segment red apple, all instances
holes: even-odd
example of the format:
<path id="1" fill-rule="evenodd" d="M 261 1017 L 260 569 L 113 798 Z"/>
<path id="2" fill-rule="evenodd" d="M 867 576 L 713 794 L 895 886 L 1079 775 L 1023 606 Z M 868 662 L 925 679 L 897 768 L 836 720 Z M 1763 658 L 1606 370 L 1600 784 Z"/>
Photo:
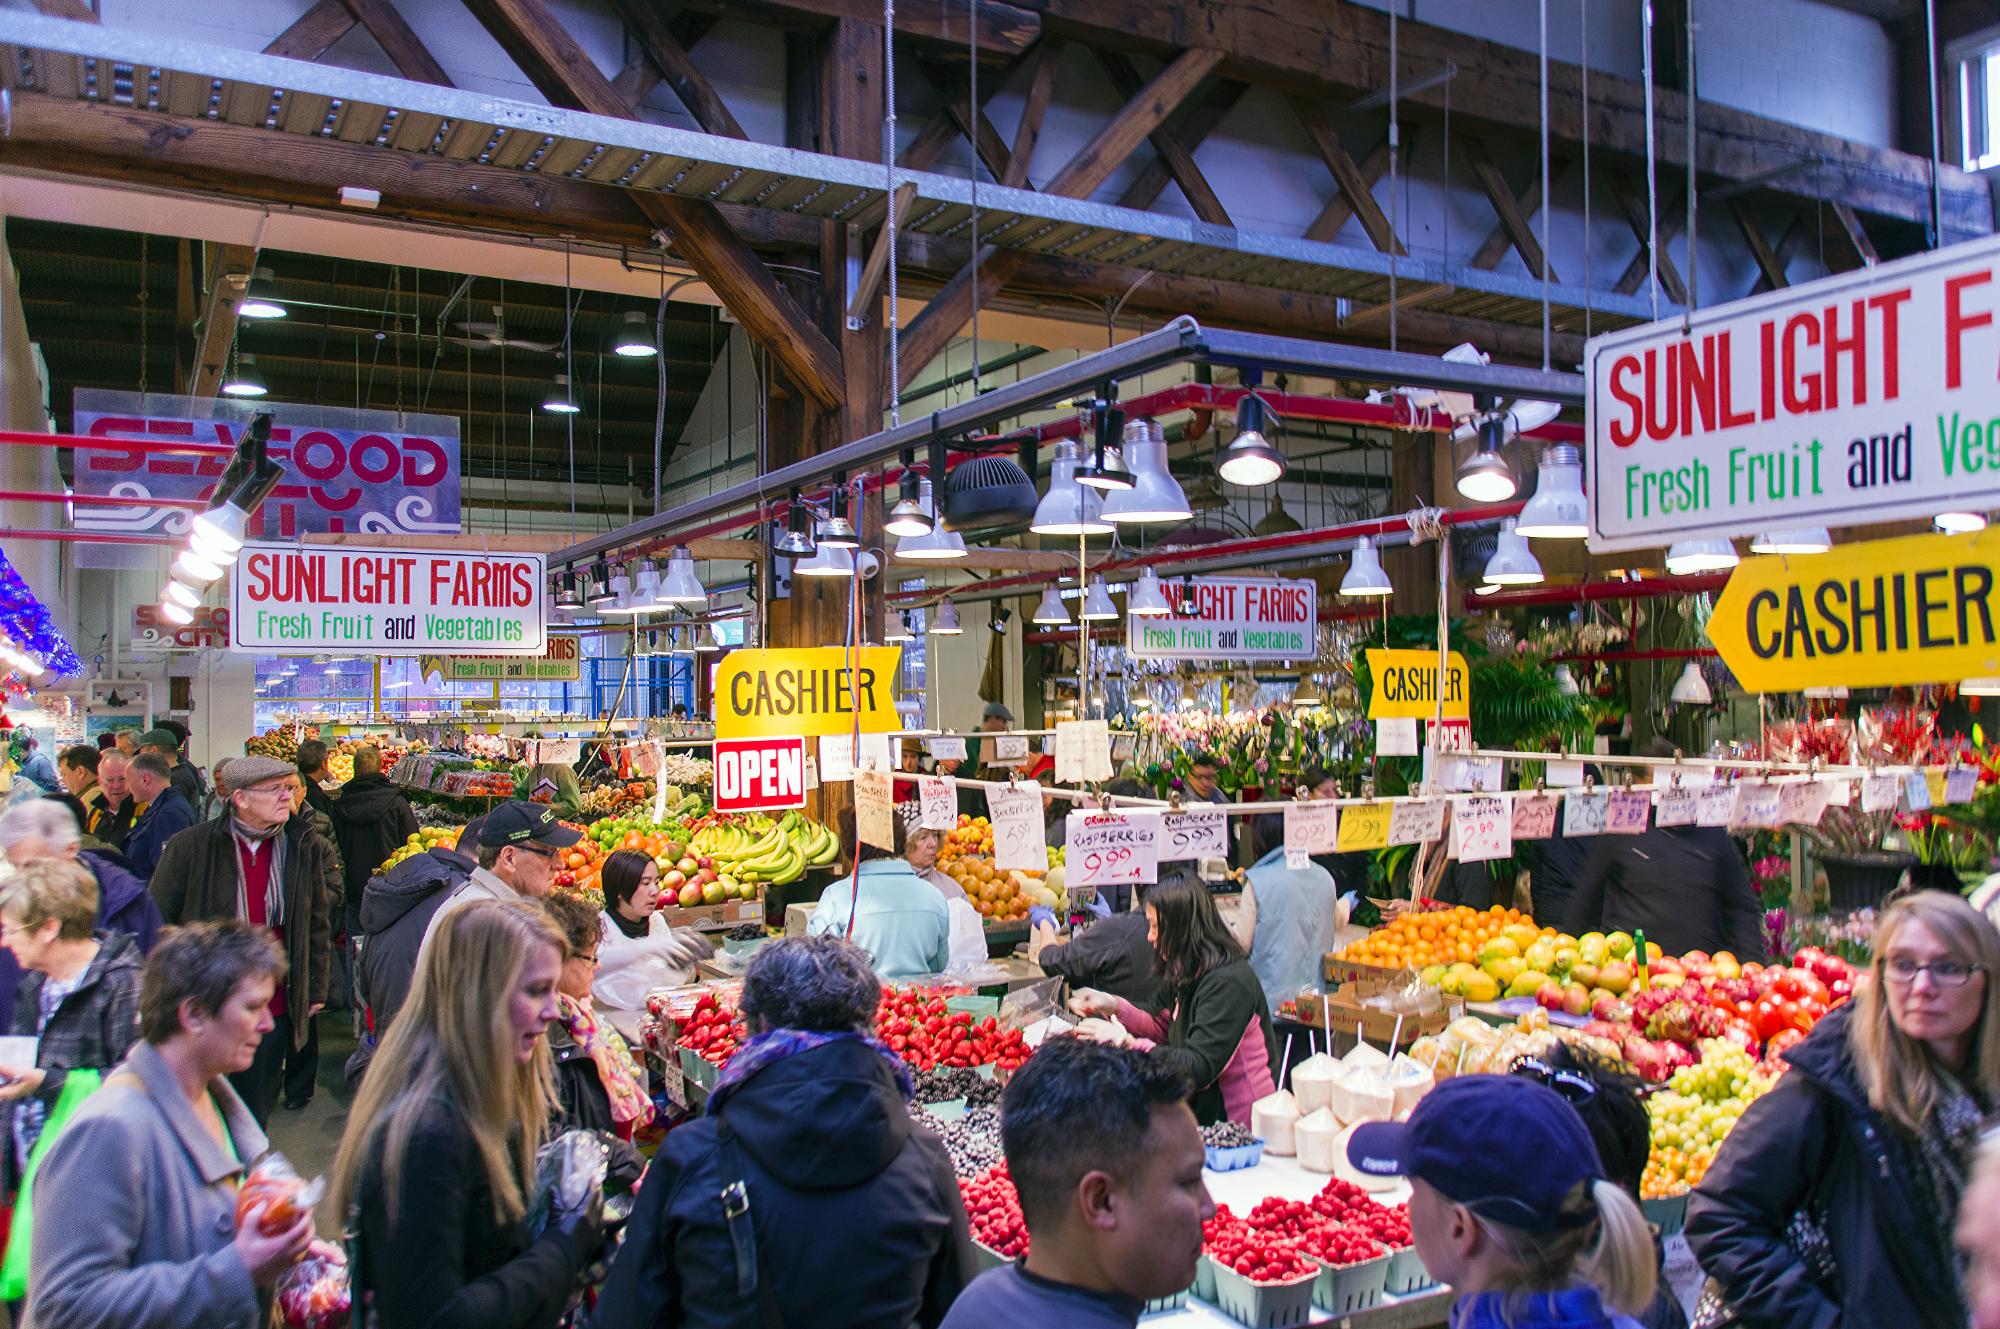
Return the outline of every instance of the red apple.
<path id="1" fill-rule="evenodd" d="M 1562 1009 L 1564 1001 L 1564 987 L 1552 980 L 1538 987 L 1535 996 L 1536 1003 L 1543 1008 L 1553 1011 Z"/>
<path id="2" fill-rule="evenodd" d="M 712 869 L 714 865 L 712 858 L 708 856 L 703 856 L 697 859 L 698 867 L 704 870 Z"/>

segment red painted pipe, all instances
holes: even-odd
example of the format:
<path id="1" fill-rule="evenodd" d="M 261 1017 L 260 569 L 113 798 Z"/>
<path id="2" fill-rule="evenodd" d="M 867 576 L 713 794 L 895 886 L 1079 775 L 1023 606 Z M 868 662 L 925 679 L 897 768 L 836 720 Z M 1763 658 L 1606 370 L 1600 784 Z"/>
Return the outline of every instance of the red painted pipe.
<path id="1" fill-rule="evenodd" d="M 206 501 L 197 499 L 137 498 L 84 494 L 66 494 L 37 491 L 0 491 L 0 501 L 69 504 L 88 506 L 157 508 L 205 510 L 210 506 Z"/>
<path id="2" fill-rule="evenodd" d="M 175 546 L 186 542 L 180 537 L 143 535 L 70 530 L 34 530 L 23 529 L 6 531 L 5 539 L 16 539 L 50 541 L 65 543 L 90 543 Z"/>
<path id="3" fill-rule="evenodd" d="M 1722 591 L 1731 574 L 1722 572 L 1649 577 L 1622 582 L 1593 582 L 1574 585 L 1525 587 L 1515 590 L 1504 590 L 1483 596 L 1467 593 L 1464 603 L 1468 610 L 1491 607 L 1585 603 L 1645 599 L 1677 594 L 1696 594 Z"/>
<path id="4" fill-rule="evenodd" d="M 24 431 L 0 430 L 0 445 L 49 447 L 96 450 L 151 452 L 188 455 L 233 456 L 237 449 L 229 445 L 200 443 L 160 438 L 113 438 Z"/>

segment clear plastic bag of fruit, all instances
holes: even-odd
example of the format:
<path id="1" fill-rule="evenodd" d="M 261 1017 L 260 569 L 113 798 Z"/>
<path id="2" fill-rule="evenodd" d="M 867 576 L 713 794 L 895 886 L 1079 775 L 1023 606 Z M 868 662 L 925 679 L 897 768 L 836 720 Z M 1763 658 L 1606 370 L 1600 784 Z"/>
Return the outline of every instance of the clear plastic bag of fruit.
<path id="1" fill-rule="evenodd" d="M 238 1194 L 236 1211 L 239 1228 L 252 1211 L 263 1205 L 259 1228 L 265 1236 L 277 1236 L 290 1229 L 316 1205 L 326 1192 L 324 1177 L 307 1182 L 300 1178 L 293 1166 L 282 1153 L 271 1151 L 259 1158 L 252 1166 Z"/>
<path id="2" fill-rule="evenodd" d="M 276 1291 L 276 1303 L 279 1320 L 284 1329 L 348 1329 L 351 1319 L 351 1288 L 346 1264 L 313 1254 L 281 1275 Z"/>

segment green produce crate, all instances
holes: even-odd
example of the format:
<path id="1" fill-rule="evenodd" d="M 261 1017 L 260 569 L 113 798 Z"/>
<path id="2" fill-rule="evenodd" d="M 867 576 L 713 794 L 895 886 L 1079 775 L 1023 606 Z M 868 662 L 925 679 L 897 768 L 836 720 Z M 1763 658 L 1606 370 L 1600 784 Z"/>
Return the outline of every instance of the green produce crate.
<path id="1" fill-rule="evenodd" d="M 1187 1304 L 1193 1287 L 1168 1296 L 1150 1300 L 1144 1303 L 1142 1315 L 1161 1314 L 1184 1308 Z"/>
<path id="2" fill-rule="evenodd" d="M 721 1069 L 691 1049 L 683 1047 L 679 1049 L 681 1069 L 687 1079 L 705 1089 L 713 1089 L 717 1082 Z"/>
<path id="3" fill-rule="evenodd" d="M 934 1103 L 919 1104 L 920 1108 L 939 1120 L 948 1121 L 961 1119 L 967 1111 L 968 1101 L 963 1097 Z"/>
<path id="4" fill-rule="evenodd" d="M 1192 1290 L 1195 1297 L 1208 1302 L 1214 1302 L 1216 1298 L 1216 1286 L 1215 1265 L 1204 1249 L 1198 1258 L 1195 1281 Z"/>
<path id="5" fill-rule="evenodd" d="M 1437 1286 L 1436 1281 L 1425 1268 L 1414 1246 L 1392 1252 L 1389 1256 L 1384 1290 L 1389 1294 L 1401 1296 L 1423 1291 Z"/>
<path id="6" fill-rule="evenodd" d="M 1684 1227 L 1689 1196 L 1686 1192 L 1679 1195 L 1658 1199 L 1648 1199 L 1641 1202 L 1642 1212 L 1648 1221 L 1658 1227 L 1663 1237 L 1681 1232 Z"/>
<path id="7" fill-rule="evenodd" d="M 762 946 L 772 938 L 766 936 L 742 940 L 726 939 L 723 943 L 724 952 L 734 955 L 741 954 L 753 951 Z"/>
<path id="8" fill-rule="evenodd" d="M 1219 1263 L 1213 1263 L 1216 1288 L 1215 1303 L 1223 1313 L 1254 1329 L 1289 1329 L 1309 1323 L 1313 1317 L 1314 1293 L 1319 1275 L 1309 1275 L 1287 1283 L 1257 1284 Z"/>
<path id="9" fill-rule="evenodd" d="M 997 1072 L 997 1066 L 991 1063 L 970 1067 L 978 1075 L 990 1081 L 995 1080 Z"/>
<path id="10" fill-rule="evenodd" d="M 997 1016 L 1000 1005 L 999 999 L 993 997 L 980 995 L 963 995 L 947 999 L 946 1006 L 948 1012 L 964 1012 L 970 1014 L 975 1022 L 990 1016 Z"/>
<path id="11" fill-rule="evenodd" d="M 1335 1315 L 1350 1315 L 1378 1304 L 1383 1297 L 1390 1256 L 1384 1255 L 1340 1267 L 1320 1261 L 1320 1271 L 1312 1284 L 1312 1304 Z"/>

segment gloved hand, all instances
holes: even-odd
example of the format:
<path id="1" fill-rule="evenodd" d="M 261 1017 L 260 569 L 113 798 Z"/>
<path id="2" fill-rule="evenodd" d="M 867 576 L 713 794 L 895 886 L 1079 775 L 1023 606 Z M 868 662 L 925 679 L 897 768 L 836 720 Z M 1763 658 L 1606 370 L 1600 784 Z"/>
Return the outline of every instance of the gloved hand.
<path id="1" fill-rule="evenodd" d="M 1099 990 L 1085 987 L 1077 989 L 1072 995 L 1067 1006 L 1073 1014 L 1086 1017 L 1094 1016 L 1108 1018 L 1115 1016 L 1118 1008 L 1116 998 Z"/>
<path id="2" fill-rule="evenodd" d="M 604 1235 L 602 1192 L 599 1187 L 590 1187 L 581 1202 L 571 1207 L 551 1210 L 547 1230 L 556 1233 L 573 1242 L 575 1249 L 588 1253 L 596 1250 Z"/>
<path id="3" fill-rule="evenodd" d="M 1090 904 L 1086 906 L 1087 911 L 1099 919 L 1105 919 L 1110 917 L 1112 912 L 1109 902 L 1101 892 L 1097 892 L 1092 897 Z"/>
<path id="4" fill-rule="evenodd" d="M 1357 891 L 1350 890 L 1339 897 L 1339 903 L 1350 915 L 1358 905 L 1359 896 Z"/>
<path id="5" fill-rule="evenodd" d="M 1029 919 L 1032 929 L 1045 925 L 1053 928 L 1057 926 L 1055 915 L 1051 908 L 1041 905 L 1036 905 L 1031 907 L 1029 914 Z"/>
<path id="6" fill-rule="evenodd" d="M 690 967 L 713 954 L 713 945 L 697 930 L 689 928 L 671 929 L 660 941 L 661 954 L 673 964 Z"/>

